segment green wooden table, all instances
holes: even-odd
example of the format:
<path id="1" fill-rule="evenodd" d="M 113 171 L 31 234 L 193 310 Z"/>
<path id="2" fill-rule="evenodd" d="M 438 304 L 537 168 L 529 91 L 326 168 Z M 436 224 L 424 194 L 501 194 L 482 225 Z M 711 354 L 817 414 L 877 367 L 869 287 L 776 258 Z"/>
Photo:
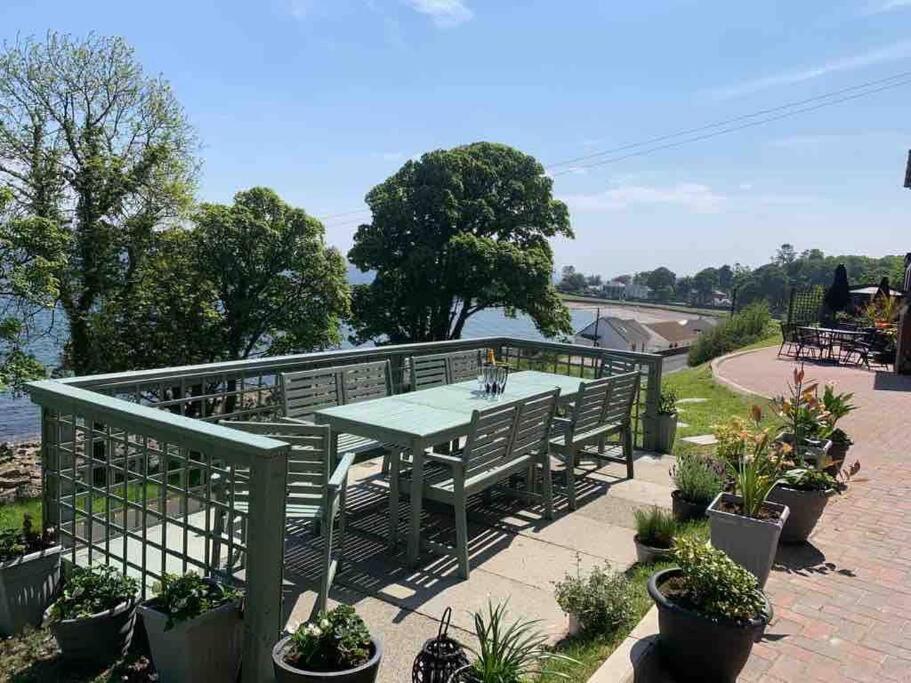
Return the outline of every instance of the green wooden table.
<path id="1" fill-rule="evenodd" d="M 560 402 L 572 401 L 579 389 L 581 378 L 536 371 L 511 372 L 504 394 L 496 399 L 486 398 L 475 380 L 320 410 L 315 413 L 317 423 L 330 425 L 334 439 L 342 432 L 393 444 L 410 451 L 413 459 L 413 470 L 411 478 L 411 508 L 408 538 L 408 563 L 413 566 L 418 558 L 420 546 L 420 523 L 422 511 L 423 457 L 425 449 L 454 440 L 467 434 L 473 410 L 486 408 L 495 401 L 504 402 L 519 400 L 556 387 L 560 387 Z M 391 476 L 390 507 L 398 498 L 398 476 Z M 392 525 L 389 531 L 390 544 L 395 544 L 397 531 Z M 397 472 L 399 453 L 394 452 L 393 472 Z"/>

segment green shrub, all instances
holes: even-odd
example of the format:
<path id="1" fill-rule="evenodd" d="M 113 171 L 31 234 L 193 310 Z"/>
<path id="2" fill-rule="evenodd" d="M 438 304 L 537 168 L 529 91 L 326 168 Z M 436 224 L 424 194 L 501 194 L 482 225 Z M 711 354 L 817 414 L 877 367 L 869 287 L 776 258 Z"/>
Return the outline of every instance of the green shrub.
<path id="1" fill-rule="evenodd" d="M 217 582 L 205 580 L 195 573 L 190 572 L 182 576 L 171 574 L 164 574 L 160 583 L 155 586 L 156 596 L 148 605 L 168 616 L 165 630 L 171 629 L 176 623 L 193 619 L 226 603 L 240 599 L 240 593 L 234 588 Z"/>
<path id="2" fill-rule="evenodd" d="M 548 649 L 548 637 L 537 629 L 537 621 L 517 620 L 507 624 L 506 619 L 508 614 L 507 603 L 493 604 L 488 601 L 486 613 L 479 611 L 474 614 L 475 633 L 478 643 L 477 648 L 469 647 L 476 660 L 471 665 L 472 678 L 479 683 L 517 683 L 537 679 L 546 669 L 547 663 L 556 662 L 579 664 L 570 657 L 553 652 Z M 565 677 L 562 673 L 554 675 Z"/>
<path id="3" fill-rule="evenodd" d="M 136 579 L 124 575 L 107 564 L 87 568 L 75 566 L 65 581 L 62 593 L 52 605 L 50 616 L 53 621 L 84 618 L 115 608 L 125 602 L 135 599 L 138 588 Z"/>
<path id="4" fill-rule="evenodd" d="M 316 619 L 300 625 L 291 637 L 291 646 L 285 655 L 285 661 L 293 667 L 310 671 L 330 672 L 351 669 L 367 662 L 370 656 L 371 637 L 367 626 L 351 605 L 340 605 L 327 612 L 320 612 Z"/>
<path id="5" fill-rule="evenodd" d="M 724 484 L 723 470 L 725 466 L 706 456 L 694 455 L 679 455 L 671 472 L 675 486 L 683 499 L 693 503 L 708 504 L 722 491 Z"/>
<path id="6" fill-rule="evenodd" d="M 727 556 L 724 552 L 696 539 L 679 537 L 675 546 L 674 558 L 682 571 L 682 578 L 671 587 L 674 591 L 673 600 L 707 615 L 737 620 L 747 620 L 758 616 L 764 608 L 765 604 L 755 576 Z"/>
<path id="7" fill-rule="evenodd" d="M 651 547 L 666 549 L 672 546 L 676 530 L 676 522 L 672 514 L 654 506 L 650 508 L 639 508 L 634 511 L 638 542 Z"/>
<path id="8" fill-rule="evenodd" d="M 660 415 L 673 415 L 677 413 L 677 405 L 678 395 L 675 389 L 670 387 L 662 387 L 659 397 L 657 412 Z"/>
<path id="9" fill-rule="evenodd" d="M 560 581 L 555 584 L 555 597 L 558 604 L 565 613 L 577 616 L 582 630 L 612 633 L 630 621 L 633 611 L 633 605 L 630 585 L 626 577 L 622 574 L 611 570 L 607 565 L 594 567 L 588 576 L 582 576 L 577 563 L 576 576 L 568 574 Z"/>
<path id="10" fill-rule="evenodd" d="M 688 365 L 693 366 L 701 364 L 759 340 L 767 333 L 771 319 L 768 306 L 764 301 L 752 304 L 699 335 L 691 347 L 688 356 Z"/>
<path id="11" fill-rule="evenodd" d="M 23 516 L 21 528 L 16 528 L 0 530 L 0 563 L 9 560 L 34 552 L 46 549 L 54 545 L 54 535 L 52 531 L 42 533 L 35 530 L 32 516 L 27 513 Z"/>

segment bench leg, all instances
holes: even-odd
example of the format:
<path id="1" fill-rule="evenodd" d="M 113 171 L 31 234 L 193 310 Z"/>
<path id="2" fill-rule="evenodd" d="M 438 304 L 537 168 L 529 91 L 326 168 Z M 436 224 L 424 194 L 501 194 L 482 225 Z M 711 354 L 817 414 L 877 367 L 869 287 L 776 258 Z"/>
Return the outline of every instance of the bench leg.
<path id="1" fill-rule="evenodd" d="M 317 605 L 317 611 L 325 611 L 327 607 L 330 579 L 330 575 L 332 564 L 333 523 L 328 510 L 322 521 L 322 535 L 324 542 L 324 548 L 321 579 Z"/>
<path id="2" fill-rule="evenodd" d="M 454 508 L 456 531 L 456 550 L 459 568 L 459 574 L 461 578 L 468 579 L 470 571 L 469 564 L 466 500 L 464 489 L 464 484 L 457 478 L 454 488 Z"/>
<path id="3" fill-rule="evenodd" d="M 632 428 L 628 426 L 623 433 L 623 453 L 626 460 L 627 468 L 627 476 L 630 480 L 634 478 L 633 445 L 633 432 Z"/>

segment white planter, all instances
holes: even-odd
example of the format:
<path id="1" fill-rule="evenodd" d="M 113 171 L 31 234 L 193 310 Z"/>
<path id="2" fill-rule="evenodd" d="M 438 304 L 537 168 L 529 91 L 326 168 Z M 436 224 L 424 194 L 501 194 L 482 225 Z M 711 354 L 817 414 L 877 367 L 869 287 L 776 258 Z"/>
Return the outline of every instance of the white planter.
<path id="1" fill-rule="evenodd" d="M 239 600 L 218 607 L 190 620 L 176 623 L 170 630 L 165 630 L 168 616 L 148 605 L 140 605 L 139 611 L 147 632 L 152 660 L 162 683 L 192 681 L 205 681 L 209 683 L 233 683 L 237 678 L 241 662 L 243 634 L 243 623 Z"/>
<path id="2" fill-rule="evenodd" d="M 0 636 L 11 636 L 16 634 L 26 625 L 36 626 L 41 623 L 44 611 L 56 595 L 60 581 L 60 557 L 62 549 L 59 545 L 0 563 Z"/>
<path id="3" fill-rule="evenodd" d="M 729 493 L 719 493 L 707 510 L 710 522 L 711 542 L 713 546 L 724 551 L 729 557 L 752 573 L 758 580 L 760 588 L 764 586 L 773 563 L 776 553 L 780 534 L 789 514 L 788 506 L 766 501 L 762 507 L 778 514 L 777 518 L 769 519 L 756 519 L 718 509 L 720 502 L 739 503 L 742 498 Z"/>

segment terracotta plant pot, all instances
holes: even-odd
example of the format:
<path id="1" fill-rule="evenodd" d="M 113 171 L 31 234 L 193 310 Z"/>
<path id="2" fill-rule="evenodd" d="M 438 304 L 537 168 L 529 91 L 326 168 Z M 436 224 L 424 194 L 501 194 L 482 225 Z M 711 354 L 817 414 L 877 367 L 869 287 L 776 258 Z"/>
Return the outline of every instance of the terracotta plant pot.
<path id="1" fill-rule="evenodd" d="M 641 543 L 637 534 L 634 538 L 634 543 L 636 548 L 637 562 L 641 564 L 647 564 L 671 558 L 672 548 L 659 548 Z"/>
<path id="2" fill-rule="evenodd" d="M 706 518 L 707 503 L 689 501 L 682 497 L 680 490 L 675 490 L 671 492 L 672 502 L 672 512 L 675 519 L 679 522 L 683 522 L 702 519 Z"/>
<path id="3" fill-rule="evenodd" d="M 382 658 L 382 644 L 376 637 L 372 638 L 372 655 L 367 662 L 355 668 L 347 670 L 326 672 L 308 671 L 295 668 L 285 662 L 285 654 L 289 647 L 291 636 L 287 636 L 276 643 L 272 651 L 273 667 L 276 683 L 373 683 L 376 679 Z"/>
<path id="4" fill-rule="evenodd" d="M 214 683 L 232 683 L 237 680 L 241 662 L 243 635 L 243 622 L 239 601 L 227 603 L 187 621 L 177 623 L 166 631 L 167 615 L 154 608 L 152 604 L 140 605 L 139 610 L 148 638 L 152 661 L 163 683 L 187 681 L 210 681 Z"/>
<path id="5" fill-rule="evenodd" d="M 58 644 L 63 659 L 107 663 L 125 655 L 131 643 L 136 619 L 136 602 L 131 600 L 123 603 L 112 609 L 83 618 L 50 622 L 50 629 Z"/>
<path id="6" fill-rule="evenodd" d="M 768 519 L 755 519 L 720 509 L 721 504 L 739 505 L 742 498 L 729 493 L 719 493 L 708 509 L 710 524 L 711 542 L 713 546 L 724 551 L 729 557 L 755 575 L 761 588 L 764 586 L 773 563 L 782 529 L 788 518 L 789 512 L 786 506 L 766 501 L 763 506 L 772 516 Z"/>
<path id="7" fill-rule="evenodd" d="M 38 626 L 41 622 L 45 610 L 56 595 L 60 582 L 60 557 L 62 549 L 59 545 L 48 549 L 31 553 L 15 559 L 0 563 L 0 636 L 8 637 L 16 634 L 27 625 Z"/>
<path id="8" fill-rule="evenodd" d="M 677 567 L 657 572 L 650 577 L 647 590 L 658 608 L 659 630 L 659 652 L 666 667 L 674 673 L 675 680 L 690 681 L 735 681 L 748 660 L 754 643 L 759 641 L 772 617 L 772 608 L 764 594 L 766 608 L 762 615 L 746 622 L 740 622 L 711 617 L 681 606 L 666 597 L 661 591 L 662 584 L 681 573 Z"/>
<path id="9" fill-rule="evenodd" d="M 832 489 L 825 491 L 805 491 L 778 484 L 768 496 L 768 500 L 786 506 L 789 510 L 789 514 L 781 532 L 780 541 L 786 543 L 799 543 L 806 542 L 824 511 L 830 497 L 836 492 Z"/>

